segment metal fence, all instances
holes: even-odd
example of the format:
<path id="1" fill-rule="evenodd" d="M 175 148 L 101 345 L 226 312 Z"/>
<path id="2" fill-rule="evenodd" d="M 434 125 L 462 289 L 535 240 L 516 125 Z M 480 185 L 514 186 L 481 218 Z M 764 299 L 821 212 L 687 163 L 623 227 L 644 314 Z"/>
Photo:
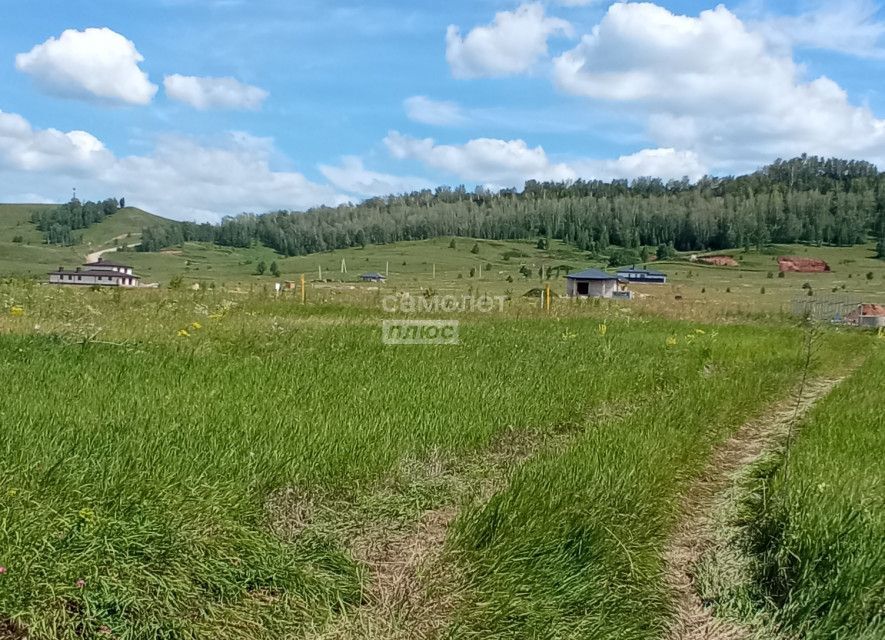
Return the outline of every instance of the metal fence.
<path id="1" fill-rule="evenodd" d="M 846 315 L 857 309 L 862 301 L 838 295 L 816 295 L 793 300 L 792 309 L 793 315 L 810 318 L 817 321 L 832 322 L 843 322 Z"/>

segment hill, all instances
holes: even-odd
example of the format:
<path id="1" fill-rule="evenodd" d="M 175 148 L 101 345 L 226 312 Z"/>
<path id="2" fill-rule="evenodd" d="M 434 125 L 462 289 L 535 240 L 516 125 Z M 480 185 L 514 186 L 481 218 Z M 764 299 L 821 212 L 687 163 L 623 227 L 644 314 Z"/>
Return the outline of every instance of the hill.
<path id="1" fill-rule="evenodd" d="M 32 212 L 47 210 L 58 205 L 48 204 L 0 204 L 0 275 L 43 276 L 45 272 L 64 265 L 73 266 L 84 260 L 89 254 L 113 247 L 117 244 L 135 244 L 139 242 L 143 228 L 147 226 L 162 227 L 174 225 L 172 221 L 133 207 L 128 207 L 121 209 L 101 222 L 77 232 L 76 237 L 82 241 L 72 246 L 48 245 L 43 242 L 42 234 L 31 221 Z"/>

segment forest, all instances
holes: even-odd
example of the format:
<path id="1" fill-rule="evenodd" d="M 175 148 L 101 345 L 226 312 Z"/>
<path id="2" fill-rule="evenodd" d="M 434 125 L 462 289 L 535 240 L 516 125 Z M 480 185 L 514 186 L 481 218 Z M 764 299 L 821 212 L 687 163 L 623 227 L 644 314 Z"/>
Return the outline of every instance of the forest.
<path id="1" fill-rule="evenodd" d="M 466 236 L 485 239 L 559 239 L 591 254 L 607 255 L 612 245 L 630 249 L 666 246 L 682 251 L 718 250 L 739 247 L 762 247 L 771 243 L 801 243 L 849 246 L 877 239 L 879 257 L 885 257 L 885 174 L 868 162 L 803 156 L 788 161 L 779 160 L 747 176 L 705 177 L 693 184 L 687 179 L 665 182 L 656 178 L 610 181 L 582 180 L 566 183 L 528 181 L 522 191 L 507 189 L 493 193 L 481 187 L 469 192 L 463 185 L 369 199 L 357 205 L 315 208 L 305 212 L 278 211 L 260 215 L 244 214 L 226 217 L 217 225 L 185 222 L 168 227 L 151 226 L 144 229 L 141 251 L 154 251 L 188 241 L 203 241 L 240 248 L 259 242 L 289 257 L 350 247 L 447 236 Z"/>
<path id="2" fill-rule="evenodd" d="M 119 202 L 114 198 L 108 198 L 100 202 L 88 201 L 84 203 L 74 197 L 69 202 L 54 208 L 34 212 L 31 217 L 31 221 L 42 233 L 44 243 L 50 244 L 73 245 L 79 243 L 79 238 L 75 231 L 82 230 L 102 221 L 108 216 L 112 215 L 125 206 L 125 202 L 122 198 Z"/>

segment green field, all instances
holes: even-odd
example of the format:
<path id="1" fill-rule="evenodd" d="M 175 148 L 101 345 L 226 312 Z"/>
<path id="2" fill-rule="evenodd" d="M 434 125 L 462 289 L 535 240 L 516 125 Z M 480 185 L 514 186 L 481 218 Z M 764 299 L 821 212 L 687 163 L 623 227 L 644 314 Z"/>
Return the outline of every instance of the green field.
<path id="1" fill-rule="evenodd" d="M 369 298 L 314 300 L 303 306 L 294 298 L 223 291 L 89 291 L 11 283 L 0 286 L 0 354 L 4 379 L 0 440 L 0 567 L 0 629 L 37 638 L 120 637 L 134 638 L 543 637 L 664 638 L 674 610 L 663 572 L 662 550 L 677 520 L 678 497 L 703 470 L 711 451 L 747 418 L 788 393 L 800 375 L 801 330 L 784 324 L 712 325 L 642 316 L 593 305 L 541 311 L 533 301 L 512 300 L 502 312 L 462 314 L 461 346 L 389 346 L 381 343 L 379 322 L 389 317 Z M 856 363 L 879 341 L 866 333 L 826 331 L 810 375 L 840 371 Z M 844 450 L 843 465 L 862 463 L 857 451 Z M 854 551 L 864 555 L 870 538 L 861 538 Z M 813 465 L 800 472 L 819 483 Z M 423 547 L 417 561 L 402 550 Z"/>

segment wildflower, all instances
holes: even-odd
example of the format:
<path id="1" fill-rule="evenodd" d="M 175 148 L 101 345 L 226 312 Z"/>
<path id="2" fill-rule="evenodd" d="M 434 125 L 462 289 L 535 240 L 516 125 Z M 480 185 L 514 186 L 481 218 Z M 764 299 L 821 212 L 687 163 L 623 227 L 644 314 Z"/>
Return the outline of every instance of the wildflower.
<path id="1" fill-rule="evenodd" d="M 194 322 L 190 325 L 193 330 L 198 330 L 202 329 L 202 327 L 201 323 L 197 322 Z"/>
<path id="2" fill-rule="evenodd" d="M 677 345 L 678 344 L 678 340 L 676 336 L 669 336 L 666 340 L 666 345 L 669 347 L 673 347 Z"/>
<path id="3" fill-rule="evenodd" d="M 597 332 L 600 337 L 605 337 L 605 336 L 607 332 L 607 324 L 605 323 L 600 323 L 597 328 Z"/>
<path id="4" fill-rule="evenodd" d="M 94 511 L 90 508 L 82 508 L 78 513 L 80 519 L 87 523 L 93 523 L 96 519 L 96 515 Z"/>
<path id="5" fill-rule="evenodd" d="M 562 335 L 563 340 L 572 340 L 576 338 L 577 334 L 574 333 L 567 329 Z"/>
<path id="6" fill-rule="evenodd" d="M 695 333 L 699 335 L 704 335 L 707 333 L 702 329 L 699 328 L 695 330 Z"/>
<path id="7" fill-rule="evenodd" d="M 19 317 L 24 315 L 24 308 L 21 306 L 19 306 L 15 305 L 17 306 L 12 306 L 10 310 L 10 314 L 14 317 Z"/>
<path id="8" fill-rule="evenodd" d="M 18 490 L 14 488 L 11 488 L 7 490 L 7 496 L 10 497 L 14 497 L 18 494 Z"/>
<path id="9" fill-rule="evenodd" d="M 0 575 L 5 574 L 7 571 L 6 567 L 1 565 L 0 566 Z"/>
<path id="10" fill-rule="evenodd" d="M 817 485 L 817 490 L 820 492 L 824 492 L 829 485 L 826 483 L 821 483 Z"/>
<path id="11" fill-rule="evenodd" d="M 185 329 L 180 329 L 177 333 L 178 337 L 182 337 L 186 338 L 190 337 L 190 333 Z"/>

